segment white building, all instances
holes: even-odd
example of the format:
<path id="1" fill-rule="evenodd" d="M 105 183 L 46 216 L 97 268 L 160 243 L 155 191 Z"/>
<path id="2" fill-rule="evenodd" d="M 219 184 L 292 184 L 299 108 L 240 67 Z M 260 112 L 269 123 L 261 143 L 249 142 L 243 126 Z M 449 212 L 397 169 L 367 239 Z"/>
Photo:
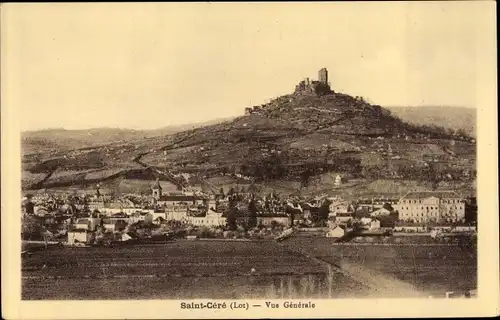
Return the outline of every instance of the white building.
<path id="1" fill-rule="evenodd" d="M 154 220 L 153 218 L 154 210 L 144 210 L 140 211 L 137 211 L 131 214 L 128 221 L 131 224 L 136 223 L 141 221 L 143 222 L 150 223 Z"/>
<path id="2" fill-rule="evenodd" d="M 326 235 L 326 237 L 333 238 L 339 238 L 345 235 L 345 230 L 339 226 L 337 226 L 327 232 Z"/>
<path id="3" fill-rule="evenodd" d="M 372 220 L 369 225 L 369 230 L 375 230 L 380 229 L 380 221 L 377 219 L 372 219 Z"/>
<path id="4" fill-rule="evenodd" d="M 121 213 L 123 213 L 127 215 L 130 215 L 137 211 L 137 208 L 131 207 L 115 207 L 111 208 L 102 208 L 100 211 L 102 215 L 111 215 Z"/>
<path id="5" fill-rule="evenodd" d="M 82 219 L 78 219 L 73 225 L 73 226 L 75 229 L 84 230 L 90 230 L 90 222 L 88 218 L 80 218 Z"/>
<path id="6" fill-rule="evenodd" d="M 352 206 L 346 201 L 334 201 L 336 202 L 332 202 L 329 206 L 329 216 L 337 216 L 338 213 L 346 213 L 353 210 Z"/>
<path id="7" fill-rule="evenodd" d="M 369 214 L 373 217 L 386 216 L 390 215 L 390 211 L 384 208 L 380 208 L 380 209 L 374 211 Z"/>
<path id="8" fill-rule="evenodd" d="M 116 228 L 116 224 L 114 223 L 104 223 L 103 226 L 105 230 L 105 232 L 115 232 Z"/>
<path id="9" fill-rule="evenodd" d="M 455 192 L 451 191 L 426 191 L 424 192 L 411 192 L 401 198 L 398 204 L 394 206 L 399 212 L 399 219 L 405 221 L 413 221 L 417 223 L 440 222 L 458 222 L 464 220 L 465 216 L 465 200 Z"/>
<path id="10" fill-rule="evenodd" d="M 205 216 L 187 216 L 186 220 L 190 223 L 197 226 L 208 226 L 206 227 L 215 226 L 225 226 L 227 223 L 227 218 L 222 216 L 222 213 L 214 212 L 216 211 L 209 210 L 206 214 Z"/>
<path id="11" fill-rule="evenodd" d="M 187 207 L 183 207 L 185 208 L 179 208 L 172 210 L 168 210 L 167 208 L 166 215 L 166 220 L 169 220 L 182 221 L 187 219 Z"/>
<path id="12" fill-rule="evenodd" d="M 127 233 L 122 233 L 121 236 L 121 241 L 126 241 L 134 239 Z"/>
<path id="13" fill-rule="evenodd" d="M 372 220 L 372 218 L 364 217 L 363 216 L 360 220 L 361 224 L 364 225 L 370 225 L 370 224 Z"/>
<path id="14" fill-rule="evenodd" d="M 408 225 L 401 224 L 396 226 L 392 229 L 396 232 L 426 232 L 427 230 L 427 228 L 423 226 L 409 225 Z"/>
<path id="15" fill-rule="evenodd" d="M 452 232 L 474 232 L 476 231 L 476 227 L 474 226 L 455 226 L 452 230 Z"/>
<path id="16" fill-rule="evenodd" d="M 203 199 L 197 196 L 193 195 L 163 195 L 158 198 L 157 203 L 158 205 L 163 206 L 176 206 L 180 205 L 195 206 L 201 205 L 205 202 L 204 201 Z"/>
<path id="17" fill-rule="evenodd" d="M 68 231 L 67 234 L 67 242 L 69 245 L 73 245 L 76 243 L 87 243 L 90 239 L 91 233 L 86 230 L 80 229 L 73 229 L 75 230 Z"/>

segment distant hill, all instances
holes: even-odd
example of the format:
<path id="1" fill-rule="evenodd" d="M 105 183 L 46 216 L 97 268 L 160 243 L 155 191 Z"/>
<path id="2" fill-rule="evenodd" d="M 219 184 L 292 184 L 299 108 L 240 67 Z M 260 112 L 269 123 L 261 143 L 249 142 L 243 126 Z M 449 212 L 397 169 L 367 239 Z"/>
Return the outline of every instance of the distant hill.
<path id="1" fill-rule="evenodd" d="M 204 122 L 189 124 L 176 125 L 150 130 L 142 130 L 111 128 L 98 128 L 75 130 L 69 130 L 61 128 L 53 129 L 47 129 L 35 131 L 26 131 L 21 133 L 22 147 L 23 154 L 28 154 L 44 152 L 68 150 L 78 148 L 86 148 L 120 142 L 129 142 L 149 138 L 167 135 L 203 126 L 210 125 L 226 121 L 233 118 L 220 118 Z"/>
<path id="2" fill-rule="evenodd" d="M 470 135 L 474 137 L 476 136 L 476 109 L 471 108 L 457 107 L 422 106 L 420 107 L 394 107 L 388 108 L 392 114 L 400 118 L 405 121 L 420 125 L 438 125 L 448 129 L 462 129 Z"/>

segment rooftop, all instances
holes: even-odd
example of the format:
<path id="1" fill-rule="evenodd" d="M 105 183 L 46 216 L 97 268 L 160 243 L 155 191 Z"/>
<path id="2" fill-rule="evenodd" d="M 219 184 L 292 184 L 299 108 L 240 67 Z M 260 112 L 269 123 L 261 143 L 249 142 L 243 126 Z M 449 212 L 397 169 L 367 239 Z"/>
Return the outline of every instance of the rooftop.
<path id="1" fill-rule="evenodd" d="M 165 196 L 161 196 L 159 200 L 162 201 L 194 201 L 200 199 L 200 198 L 196 196 L 178 195 L 163 195 Z"/>
<path id="2" fill-rule="evenodd" d="M 434 197 L 442 199 L 443 198 L 451 198 L 456 199 L 461 197 L 457 192 L 453 191 L 423 191 L 419 192 L 411 192 L 402 197 L 402 199 L 423 199 L 431 197 Z"/>

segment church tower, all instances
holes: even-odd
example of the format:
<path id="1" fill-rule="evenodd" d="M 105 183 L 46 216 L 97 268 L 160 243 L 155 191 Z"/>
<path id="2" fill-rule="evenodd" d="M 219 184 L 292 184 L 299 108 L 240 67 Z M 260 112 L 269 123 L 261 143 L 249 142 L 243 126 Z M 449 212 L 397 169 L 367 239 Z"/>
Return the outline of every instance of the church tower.
<path id="1" fill-rule="evenodd" d="M 155 183 L 152 187 L 153 198 L 156 200 L 159 200 L 162 195 L 162 188 L 159 182 L 159 179 L 157 178 Z"/>
<path id="2" fill-rule="evenodd" d="M 96 197 L 99 199 L 101 195 L 100 190 L 100 186 L 98 183 L 96 186 Z"/>

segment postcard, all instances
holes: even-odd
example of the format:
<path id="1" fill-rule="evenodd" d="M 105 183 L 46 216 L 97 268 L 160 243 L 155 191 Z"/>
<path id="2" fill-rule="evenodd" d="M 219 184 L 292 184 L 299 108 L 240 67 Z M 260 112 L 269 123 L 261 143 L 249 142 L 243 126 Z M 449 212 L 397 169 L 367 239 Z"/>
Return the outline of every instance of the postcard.
<path id="1" fill-rule="evenodd" d="M 495 3 L 488 1 L 411 2 L 145 3 L 11 3 L 1 4 L 2 206 L 2 309 L 4 319 L 122 319 L 440 317 L 494 316 L 499 314 L 497 125 Z"/>

